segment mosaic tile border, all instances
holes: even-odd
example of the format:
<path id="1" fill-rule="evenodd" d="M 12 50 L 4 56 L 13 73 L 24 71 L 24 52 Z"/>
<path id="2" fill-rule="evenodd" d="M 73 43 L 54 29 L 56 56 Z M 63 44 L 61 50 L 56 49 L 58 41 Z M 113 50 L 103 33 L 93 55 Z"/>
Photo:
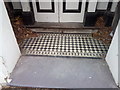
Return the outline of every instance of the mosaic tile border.
<path id="1" fill-rule="evenodd" d="M 27 50 L 22 50 L 23 54 L 22 52 L 22 55 L 38 55 L 42 56 L 40 55 L 45 56 L 56 56 L 60 57 L 58 56 L 62 57 L 60 56 L 65 57 L 82 57 L 80 58 L 85 57 L 90 58 L 88 57 L 93 58 L 105 58 L 106 54 L 104 53 L 105 54 L 97 53 L 82 53 L 68 52 L 49 52 L 41 51 Z"/>

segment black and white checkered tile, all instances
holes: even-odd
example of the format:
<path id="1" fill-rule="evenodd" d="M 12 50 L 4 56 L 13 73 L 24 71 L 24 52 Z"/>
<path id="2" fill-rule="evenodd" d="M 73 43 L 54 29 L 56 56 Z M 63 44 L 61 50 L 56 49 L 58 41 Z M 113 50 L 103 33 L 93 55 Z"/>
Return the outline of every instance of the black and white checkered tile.
<path id="1" fill-rule="evenodd" d="M 30 38 L 23 41 L 23 42 L 20 46 L 22 50 L 23 54 L 28 55 L 39 55 L 56 56 L 62 56 L 79 57 L 97 57 L 95 58 L 99 57 L 100 58 L 105 56 L 107 52 L 108 48 L 109 47 L 105 45 L 100 41 L 95 39 L 89 34 L 42 34 L 41 36 L 37 37 Z"/>

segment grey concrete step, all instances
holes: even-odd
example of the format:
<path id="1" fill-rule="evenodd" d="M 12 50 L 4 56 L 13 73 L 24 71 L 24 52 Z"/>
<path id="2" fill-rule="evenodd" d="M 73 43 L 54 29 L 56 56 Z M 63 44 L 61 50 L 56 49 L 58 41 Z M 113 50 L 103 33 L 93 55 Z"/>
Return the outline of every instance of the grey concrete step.
<path id="1" fill-rule="evenodd" d="M 107 64 L 105 60 L 99 59 L 95 59 L 77 58 L 67 58 L 53 57 L 27 56 L 22 56 L 20 59 L 11 75 L 10 79 L 12 79 L 12 80 L 8 85 L 10 86 L 23 87 L 27 87 L 44 88 L 83 88 L 117 88 Z"/>

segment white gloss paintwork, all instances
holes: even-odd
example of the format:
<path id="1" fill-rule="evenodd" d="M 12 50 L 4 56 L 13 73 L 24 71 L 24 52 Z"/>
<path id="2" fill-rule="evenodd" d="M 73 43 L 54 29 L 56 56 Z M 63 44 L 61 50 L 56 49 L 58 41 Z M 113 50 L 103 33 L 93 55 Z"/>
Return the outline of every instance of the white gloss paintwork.
<path id="1" fill-rule="evenodd" d="M 84 16 L 85 4 L 86 0 L 82 0 L 80 1 L 84 2 L 82 6 L 82 10 L 81 8 L 82 12 L 80 13 L 63 13 L 63 8 L 62 4 L 63 0 L 55 0 L 55 13 L 38 13 L 36 9 L 36 5 L 35 4 L 36 0 L 32 0 L 33 4 L 34 12 L 35 16 L 35 20 L 38 22 L 83 22 Z M 116 7 L 117 3 L 119 0 L 87 0 L 89 3 L 88 8 L 88 12 L 94 12 L 97 10 L 95 9 L 102 10 L 106 10 L 108 5 L 108 2 L 111 1 L 113 2 L 111 9 L 111 12 L 114 12 Z M 77 3 L 78 5 L 78 0 L 65 0 L 69 3 L 66 3 L 66 8 L 71 9 L 76 9 L 78 7 Z M 50 1 L 52 0 L 39 0 L 39 3 L 41 3 L 40 8 L 44 9 L 48 9 L 52 7 L 51 6 Z M 21 2 L 21 4 L 23 11 L 28 12 L 26 11 L 30 11 L 29 1 L 27 0 L 20 0 Z M 20 8 L 20 6 L 13 2 L 13 6 L 16 6 L 13 8 Z M 11 0 L 13 1 L 15 0 Z M 15 4 L 17 5 L 14 5 Z"/>
<path id="2" fill-rule="evenodd" d="M 11 0 L 12 4 L 14 9 L 21 9 L 22 8 L 21 5 L 20 0 L 16 0 L 16 2 L 13 0 Z"/>
<path id="3" fill-rule="evenodd" d="M 52 8 L 51 1 L 52 0 L 46 0 L 46 2 L 41 2 L 41 0 L 39 0 L 39 5 L 41 9 L 51 9 Z"/>
<path id="4" fill-rule="evenodd" d="M 95 12 L 96 11 L 97 3 L 98 3 L 97 0 L 94 0 L 96 2 L 92 2 L 94 1 L 92 0 L 89 0 L 88 11 L 89 12 Z"/>
<path id="5" fill-rule="evenodd" d="M 98 10 L 106 10 L 108 5 L 109 0 L 98 0 L 97 9 Z"/>
<path id="6" fill-rule="evenodd" d="M 81 0 L 82 2 L 81 13 L 63 13 L 63 1 L 61 0 L 62 1 L 55 0 L 55 13 L 41 13 L 37 12 L 36 6 L 36 2 L 35 4 L 34 0 L 33 1 L 33 3 L 32 1 L 34 10 L 35 20 L 38 22 L 81 22 L 82 24 L 83 20 L 85 11 L 85 4 L 86 4 L 85 0 Z M 78 4 L 78 0 L 73 1 L 75 2 L 71 2 L 66 4 L 68 9 L 73 8 L 73 9 L 77 8 L 79 8 L 75 6 L 76 7 L 72 7 L 75 5 L 71 5 L 75 3 L 76 3 L 76 6 Z M 40 4 L 46 3 L 44 2 Z M 39 1 L 43 2 L 41 0 Z"/>
<path id="7" fill-rule="evenodd" d="M 112 3 L 111 12 L 115 12 L 116 7 L 119 1 L 120 0 L 116 0 L 117 1 Z M 114 1 L 116 1 L 114 0 L 112 0 Z"/>
<path id="8" fill-rule="evenodd" d="M 84 16 L 85 10 L 85 4 L 86 4 L 85 0 L 80 0 L 82 1 L 81 12 L 82 13 L 63 13 L 63 4 L 64 3 L 60 2 L 59 7 L 60 8 L 59 12 L 59 16 L 60 22 L 78 22 L 83 23 Z M 77 2 L 77 1 L 76 0 L 76 2 Z"/>
<path id="9" fill-rule="evenodd" d="M 23 0 L 20 0 L 21 2 L 22 11 L 27 12 L 29 12 L 30 11 L 29 0 L 26 0 L 26 2 L 23 2 Z"/>
<path id="10" fill-rule="evenodd" d="M 36 3 L 34 1 L 32 2 L 34 11 L 35 19 L 37 22 L 58 22 L 58 2 L 55 1 L 55 13 L 38 13 L 37 10 Z M 45 2 L 44 1 L 44 3 L 45 3 Z"/>
<path id="11" fill-rule="evenodd" d="M 79 0 L 74 1 L 76 2 L 69 2 L 69 0 L 66 0 L 66 9 L 78 9 L 78 6 L 79 2 L 78 4 Z"/>

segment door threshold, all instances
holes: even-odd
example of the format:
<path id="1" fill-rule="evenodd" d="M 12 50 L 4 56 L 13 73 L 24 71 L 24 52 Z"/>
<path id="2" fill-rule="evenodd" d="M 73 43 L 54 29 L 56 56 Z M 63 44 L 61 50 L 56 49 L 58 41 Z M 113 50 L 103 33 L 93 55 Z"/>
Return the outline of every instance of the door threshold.
<path id="1" fill-rule="evenodd" d="M 38 33 L 53 33 L 66 34 L 90 34 L 94 33 L 98 31 L 98 29 L 93 29 L 95 30 L 91 29 L 80 29 L 82 30 L 78 29 L 54 29 L 50 28 L 52 29 L 48 28 L 50 29 L 45 28 L 47 29 L 43 28 L 30 28 L 31 31 Z"/>
<path id="2" fill-rule="evenodd" d="M 64 22 L 60 23 L 51 22 L 53 23 L 47 22 L 35 22 L 35 24 L 33 25 L 26 25 L 27 28 L 38 28 L 51 29 L 94 29 L 92 30 L 96 29 L 100 29 L 97 27 L 83 27 L 85 26 L 81 23 L 71 22 L 67 23 L 65 22 L 63 23 Z"/>

